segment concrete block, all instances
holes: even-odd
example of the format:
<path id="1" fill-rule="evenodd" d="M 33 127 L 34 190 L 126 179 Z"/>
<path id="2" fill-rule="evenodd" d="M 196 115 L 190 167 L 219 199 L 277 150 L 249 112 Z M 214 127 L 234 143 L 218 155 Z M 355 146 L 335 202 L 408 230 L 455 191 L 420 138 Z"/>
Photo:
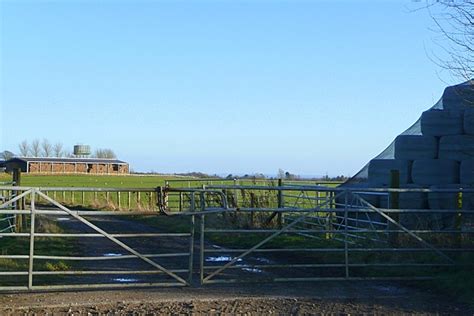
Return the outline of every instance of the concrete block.
<path id="1" fill-rule="evenodd" d="M 438 154 L 438 143 L 437 138 L 433 136 L 413 135 L 399 135 L 395 140 L 395 159 L 409 160 L 426 159 L 436 159 Z"/>
<path id="2" fill-rule="evenodd" d="M 450 160 L 434 159 L 432 160 L 414 160 L 412 167 L 412 177 L 413 183 L 422 186 L 453 184 L 459 183 L 459 163 L 454 160 Z"/>
<path id="3" fill-rule="evenodd" d="M 433 110 L 429 110 L 422 113 L 421 120 L 421 130 L 423 135 L 428 136 L 439 136 L 454 135 L 458 135 L 463 133 L 463 111 Z"/>
<path id="4" fill-rule="evenodd" d="M 439 153 L 438 155 L 439 159 L 444 159 L 460 161 L 474 158 L 474 135 L 452 135 L 450 136 L 444 136 L 440 138 L 439 145 Z"/>

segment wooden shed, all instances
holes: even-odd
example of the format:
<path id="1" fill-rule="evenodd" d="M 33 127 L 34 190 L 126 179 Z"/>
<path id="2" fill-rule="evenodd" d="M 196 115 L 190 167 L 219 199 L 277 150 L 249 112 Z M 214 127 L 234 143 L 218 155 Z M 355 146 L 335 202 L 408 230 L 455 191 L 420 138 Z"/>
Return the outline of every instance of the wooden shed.
<path id="1" fill-rule="evenodd" d="M 129 164 L 123 161 L 115 159 L 89 158 L 70 158 L 26 157 L 15 157 L 5 162 L 6 171 L 9 172 L 16 168 L 25 173 L 36 174 L 91 174 L 114 175 L 129 174 Z"/>

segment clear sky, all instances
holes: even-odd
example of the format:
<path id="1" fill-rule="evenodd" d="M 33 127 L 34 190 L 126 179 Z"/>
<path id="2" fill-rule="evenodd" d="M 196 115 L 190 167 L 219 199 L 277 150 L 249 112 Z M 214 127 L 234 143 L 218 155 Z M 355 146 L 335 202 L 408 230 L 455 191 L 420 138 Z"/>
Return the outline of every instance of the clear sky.
<path id="1" fill-rule="evenodd" d="M 1 60 L 0 150 L 18 151 L 18 143 L 25 139 L 44 138 L 72 147 L 76 143 L 88 144 L 95 148 L 111 148 L 136 171 L 232 173 L 256 173 L 276 174 L 279 168 L 301 175 L 351 175 L 387 146 L 395 136 L 408 127 L 441 96 L 444 86 L 456 83 L 443 73 L 427 56 L 437 48 L 433 41 L 432 22 L 426 11 L 411 12 L 418 3 L 411 1 L 106 1 L 5 1 L 0 1 L 1 17 Z"/>

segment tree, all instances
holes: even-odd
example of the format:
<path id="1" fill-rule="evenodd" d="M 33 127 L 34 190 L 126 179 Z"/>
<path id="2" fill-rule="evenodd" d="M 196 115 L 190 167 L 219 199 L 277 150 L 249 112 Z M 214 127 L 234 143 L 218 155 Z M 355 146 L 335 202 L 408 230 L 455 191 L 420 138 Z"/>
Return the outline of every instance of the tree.
<path id="1" fill-rule="evenodd" d="M 94 156 L 97 158 L 106 158 L 111 159 L 116 158 L 116 154 L 113 151 L 113 150 L 105 148 L 106 149 L 97 149 Z"/>
<path id="2" fill-rule="evenodd" d="M 58 142 L 54 144 L 53 148 L 54 156 L 57 157 L 63 157 L 64 154 L 63 149 L 63 144 L 60 142 Z"/>
<path id="3" fill-rule="evenodd" d="M 29 156 L 30 152 L 30 146 L 27 141 L 28 140 L 23 140 L 18 146 L 20 151 L 20 155 L 23 157 L 25 157 Z"/>
<path id="4" fill-rule="evenodd" d="M 15 156 L 15 154 L 7 150 L 6 150 L 0 153 L 0 159 L 5 160 L 5 161 L 11 159 Z"/>
<path id="5" fill-rule="evenodd" d="M 441 49 L 442 54 L 437 54 L 433 56 L 433 60 L 444 69 L 447 70 L 456 77 L 459 77 L 465 80 L 471 80 L 474 76 L 474 0 L 464 0 L 460 1 L 446 0 L 426 0 L 425 8 L 427 8 L 429 13 L 435 24 L 435 31 L 442 36 L 434 40 Z"/>
<path id="6" fill-rule="evenodd" d="M 43 157 L 50 157 L 53 151 L 51 143 L 46 139 L 43 139 L 42 143 L 41 141 L 41 145 L 42 153 Z"/>
<path id="7" fill-rule="evenodd" d="M 41 149 L 40 142 L 38 139 L 36 139 L 32 141 L 30 148 L 31 155 L 34 157 L 40 157 L 41 153 Z"/>
<path id="8" fill-rule="evenodd" d="M 280 168 L 279 170 L 278 168 L 278 176 L 277 174 L 278 179 L 284 179 L 285 177 L 285 172 L 284 170 Z"/>

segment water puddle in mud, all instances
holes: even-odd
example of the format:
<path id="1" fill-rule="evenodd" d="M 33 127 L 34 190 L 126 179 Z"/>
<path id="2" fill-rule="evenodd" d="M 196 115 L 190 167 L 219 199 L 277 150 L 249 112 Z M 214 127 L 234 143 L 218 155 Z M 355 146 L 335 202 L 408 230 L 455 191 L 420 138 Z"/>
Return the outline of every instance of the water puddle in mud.
<path id="1" fill-rule="evenodd" d="M 58 221 L 70 221 L 71 219 L 72 218 L 65 217 L 61 217 L 56 219 Z"/>
<path id="2" fill-rule="evenodd" d="M 129 278 L 116 278 L 112 280 L 114 281 L 124 283 L 137 282 L 138 280 L 139 279 Z"/>
<path id="3" fill-rule="evenodd" d="M 400 294 L 404 292 L 404 290 L 395 286 L 384 286 L 378 285 L 373 287 L 379 291 L 388 293 L 393 294 Z"/>
<path id="4" fill-rule="evenodd" d="M 263 273 L 264 271 L 257 268 L 245 267 L 244 268 L 240 268 L 243 270 L 248 272 L 259 273 Z"/>
<path id="5" fill-rule="evenodd" d="M 213 257 L 207 257 L 206 260 L 208 262 L 227 262 L 231 261 L 236 257 L 226 256 L 217 256 Z M 240 258 L 236 260 L 238 261 L 236 262 L 240 262 L 243 260 Z"/>
<path id="6" fill-rule="evenodd" d="M 116 257 L 123 256 L 123 254 L 117 253 L 107 253 L 103 254 L 103 256 L 108 257 Z"/>

